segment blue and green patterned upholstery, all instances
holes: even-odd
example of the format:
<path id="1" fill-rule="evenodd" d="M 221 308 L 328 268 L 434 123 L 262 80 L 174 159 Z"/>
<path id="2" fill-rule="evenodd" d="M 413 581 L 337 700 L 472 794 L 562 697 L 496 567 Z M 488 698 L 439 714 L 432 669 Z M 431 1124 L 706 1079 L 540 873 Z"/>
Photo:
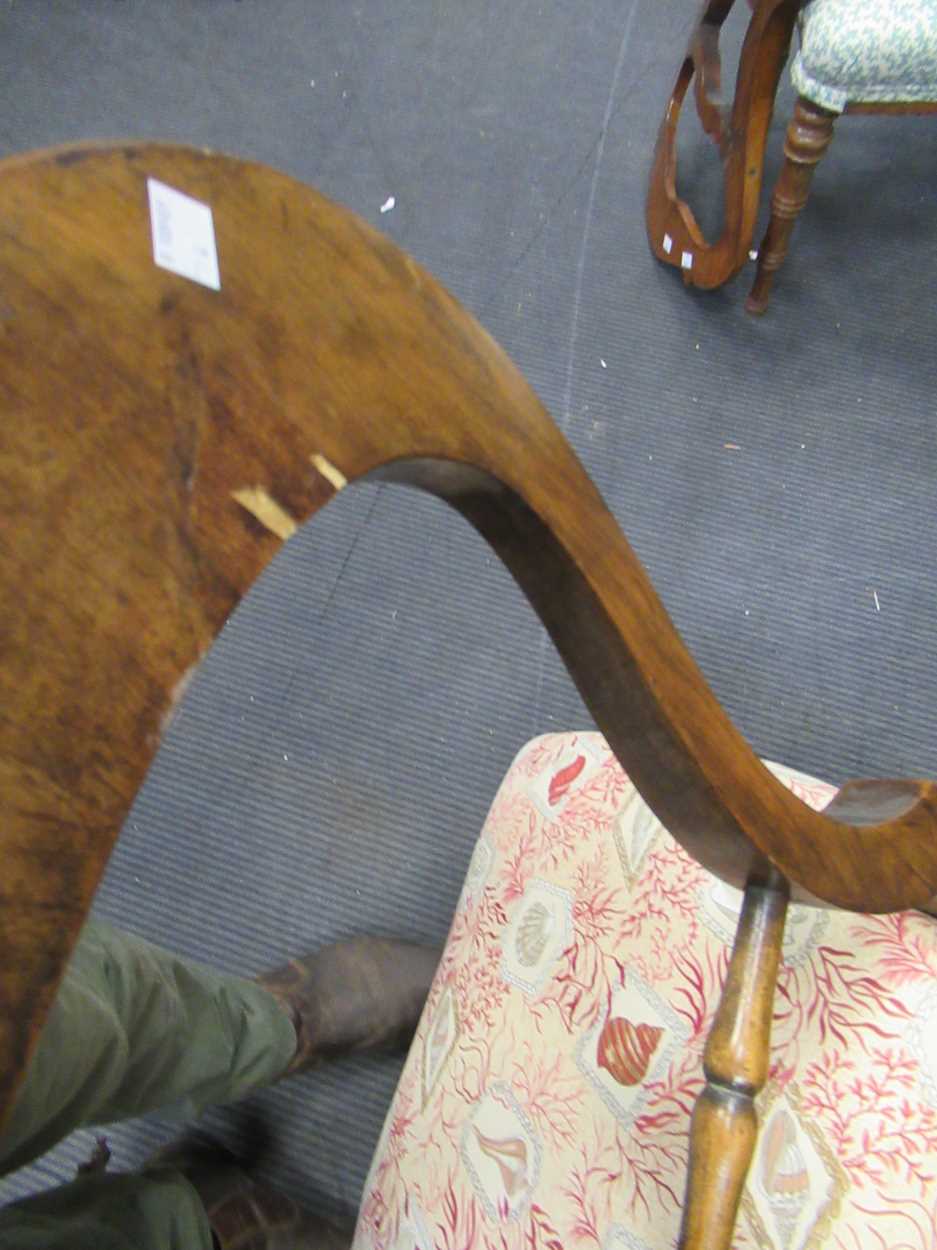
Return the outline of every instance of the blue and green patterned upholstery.
<path id="1" fill-rule="evenodd" d="M 937 0 L 809 0 L 800 17 L 801 46 L 793 61 L 791 74 L 796 91 L 821 107 L 841 113 L 849 103 L 937 102 Z"/>

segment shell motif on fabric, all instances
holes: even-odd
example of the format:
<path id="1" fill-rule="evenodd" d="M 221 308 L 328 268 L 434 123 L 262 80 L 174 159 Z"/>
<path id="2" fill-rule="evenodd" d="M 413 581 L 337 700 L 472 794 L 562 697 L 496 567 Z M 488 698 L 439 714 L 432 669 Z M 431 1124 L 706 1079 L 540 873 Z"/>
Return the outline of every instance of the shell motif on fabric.
<path id="1" fill-rule="evenodd" d="M 547 906 L 539 901 L 534 901 L 526 910 L 520 920 L 515 939 L 515 948 L 518 961 L 523 967 L 533 968 L 542 958 L 554 926 L 552 915 Z"/>
<path id="2" fill-rule="evenodd" d="M 448 1045 L 450 1039 L 451 1023 L 448 1010 L 440 1009 L 430 1035 L 429 1046 L 430 1063 L 434 1068 L 440 1061 Z"/>
<path id="3" fill-rule="evenodd" d="M 525 1187 L 527 1180 L 528 1151 L 526 1142 L 520 1137 L 499 1139 L 486 1136 L 476 1126 L 474 1130 L 480 1150 L 494 1162 L 500 1171 L 505 1192 L 508 1197 L 512 1199 Z"/>
<path id="4" fill-rule="evenodd" d="M 551 778 L 548 789 L 548 804 L 555 807 L 566 794 L 573 783 L 583 771 L 586 765 L 586 758 L 585 754 L 580 754 L 569 764 L 560 770 Z"/>
<path id="5" fill-rule="evenodd" d="M 597 1056 L 597 1065 L 606 1070 L 620 1085 L 631 1086 L 639 1084 L 645 1077 L 652 1057 L 663 1034 L 661 1028 L 646 1023 L 636 1024 L 622 1017 L 608 1019 L 598 1039 Z"/>
<path id="6" fill-rule="evenodd" d="M 765 1138 L 762 1150 L 762 1180 L 766 1193 L 772 1197 L 793 1198 L 804 1194 L 809 1190 L 810 1178 L 804 1158 L 797 1144 L 797 1131 L 793 1118 L 784 1109 L 778 1111 L 765 1131 Z"/>

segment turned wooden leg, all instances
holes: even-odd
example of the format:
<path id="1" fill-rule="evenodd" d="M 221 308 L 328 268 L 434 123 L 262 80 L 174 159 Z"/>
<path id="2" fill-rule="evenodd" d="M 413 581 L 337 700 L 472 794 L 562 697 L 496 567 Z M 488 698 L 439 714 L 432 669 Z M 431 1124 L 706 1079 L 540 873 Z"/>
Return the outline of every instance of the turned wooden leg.
<path id="1" fill-rule="evenodd" d="M 803 97 L 799 97 L 786 136 L 784 147 L 785 162 L 772 197 L 770 221 L 760 250 L 755 280 L 746 304 L 747 311 L 759 315 L 765 311 L 776 273 L 785 259 L 794 222 L 807 202 L 810 185 L 815 169 L 831 142 L 836 114 L 821 108 Z"/>
<path id="2" fill-rule="evenodd" d="M 691 1123 L 689 1164 L 679 1250 L 729 1250 L 740 1198 L 756 1143 L 757 1125 L 754 1098 L 767 1078 L 774 997 L 788 898 L 787 883 L 782 882 L 747 887 L 726 981 L 704 1053 L 705 1086 L 696 1103 Z"/>

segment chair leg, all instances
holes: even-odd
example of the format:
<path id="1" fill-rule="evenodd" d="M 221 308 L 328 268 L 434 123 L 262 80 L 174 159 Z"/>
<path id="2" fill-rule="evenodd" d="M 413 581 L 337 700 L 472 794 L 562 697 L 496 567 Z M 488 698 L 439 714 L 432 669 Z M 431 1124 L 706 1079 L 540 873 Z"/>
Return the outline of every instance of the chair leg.
<path id="1" fill-rule="evenodd" d="M 793 226 L 806 203 L 814 171 L 831 142 L 836 114 L 819 107 L 803 97 L 799 97 L 786 136 L 784 148 L 785 161 L 772 197 L 770 221 L 760 250 L 755 280 L 746 304 L 746 310 L 755 315 L 763 313 L 766 309 L 776 273 L 785 259 Z"/>
<path id="2" fill-rule="evenodd" d="M 724 988 L 704 1052 L 705 1087 L 697 1100 L 691 1123 L 690 1153 L 683 1218 L 677 1250 L 730 1250 L 740 1198 L 756 1144 L 758 1123 L 753 1100 L 767 1079 L 773 1005 L 788 899 L 787 885 L 782 879 L 766 884 L 748 885 Z"/>

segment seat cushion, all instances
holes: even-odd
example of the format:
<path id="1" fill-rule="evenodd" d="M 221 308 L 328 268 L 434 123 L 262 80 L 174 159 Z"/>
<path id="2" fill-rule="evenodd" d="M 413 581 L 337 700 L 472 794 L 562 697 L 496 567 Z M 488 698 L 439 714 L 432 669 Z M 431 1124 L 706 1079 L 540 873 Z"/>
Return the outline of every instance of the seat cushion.
<path id="1" fill-rule="evenodd" d="M 937 0 L 809 0 L 800 17 L 801 46 L 792 63 L 792 78 L 797 91 L 820 106 L 841 113 L 849 103 L 900 102 L 932 102 L 937 100 Z"/>
<path id="2" fill-rule="evenodd" d="M 522 749 L 497 794 L 474 852 L 439 970 L 380 1139 L 363 1198 L 354 1245 L 360 1250 L 482 1250 L 662 1250 L 675 1245 L 683 1197 L 691 1107 L 703 1084 L 702 1051 L 729 959 L 742 896 L 709 875 L 664 831 L 597 734 L 559 734 L 539 738 Z M 937 922 L 918 914 L 872 917 L 794 905 L 789 912 L 774 1020 L 770 1079 L 759 1098 L 761 1130 L 733 1246 L 798 1250 L 821 1245 L 934 1247 L 937 1236 Z M 793 771 L 770 766 L 806 803 L 822 808 L 834 794 L 833 787 Z"/>

